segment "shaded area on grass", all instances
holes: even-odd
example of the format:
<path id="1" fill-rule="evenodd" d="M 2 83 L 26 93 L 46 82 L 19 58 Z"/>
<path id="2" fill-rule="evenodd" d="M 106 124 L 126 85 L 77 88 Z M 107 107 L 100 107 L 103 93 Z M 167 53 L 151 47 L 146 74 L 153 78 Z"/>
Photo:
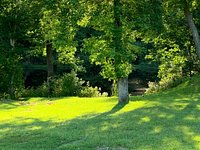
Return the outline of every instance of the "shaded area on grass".
<path id="1" fill-rule="evenodd" d="M 51 101 L 53 104 L 53 101 L 61 100 L 65 99 L 66 100 L 70 100 L 74 98 L 74 99 L 78 97 L 53 97 L 49 98 L 45 97 L 35 97 L 33 98 L 22 98 L 18 100 L 0 100 L 0 110 L 6 110 L 18 108 L 20 106 L 28 105 L 32 105 L 32 104 L 44 101 Z M 82 98 L 83 100 L 86 99 L 92 99 L 90 98 Z M 101 99 L 103 98 L 101 97 L 100 97 Z"/>
<path id="2" fill-rule="evenodd" d="M 113 114 L 124 108 L 127 104 L 128 103 L 118 103 L 109 111 L 101 114 L 102 116 L 106 116 L 112 114 Z"/>

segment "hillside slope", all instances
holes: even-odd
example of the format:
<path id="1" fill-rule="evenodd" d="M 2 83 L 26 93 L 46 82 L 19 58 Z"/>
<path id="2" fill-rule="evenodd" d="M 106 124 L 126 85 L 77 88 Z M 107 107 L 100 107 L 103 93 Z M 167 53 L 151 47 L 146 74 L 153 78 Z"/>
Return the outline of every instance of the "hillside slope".
<path id="1" fill-rule="evenodd" d="M 26 101 L 15 102 L 11 101 L 0 102 L 0 149 L 8 150 L 11 149 L 17 150 L 26 149 L 58 149 L 77 150 L 75 149 L 86 150 L 90 149 L 99 150 L 106 150 L 151 149 L 155 150 L 182 149 L 200 149 L 200 90 L 198 76 L 187 80 L 177 87 L 161 93 L 143 96 L 131 97 L 130 103 L 126 105 L 117 105 L 117 98 L 80 98 L 72 97 L 51 99 L 39 98 L 32 98 Z"/>

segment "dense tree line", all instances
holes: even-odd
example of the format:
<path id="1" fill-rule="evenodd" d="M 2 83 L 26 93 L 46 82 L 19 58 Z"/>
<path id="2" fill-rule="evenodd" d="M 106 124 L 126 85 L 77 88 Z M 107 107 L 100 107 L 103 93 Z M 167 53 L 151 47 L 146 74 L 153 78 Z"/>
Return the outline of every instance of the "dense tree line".
<path id="1" fill-rule="evenodd" d="M 198 17 L 200 12 L 199 7 L 200 3 L 199 0 L 157 0 L 153 1 L 149 0 L 81 0 L 64 0 L 58 1 L 52 0 L 36 1 L 24 0 L 2 0 L 0 4 L 0 85 L 0 93 L 8 94 L 13 99 L 24 90 L 27 74 L 36 69 L 35 64 L 40 68 L 39 72 L 45 71 L 46 83 L 49 96 L 55 93 L 55 78 L 59 78 L 59 74 L 72 71 L 80 77 L 91 81 L 95 76 L 95 82 L 110 89 L 118 87 L 117 91 L 119 102 L 128 102 L 128 77 L 139 69 L 144 72 L 146 67 L 150 63 L 158 67 L 158 76 L 161 83 L 171 82 L 181 77 L 191 75 L 199 72 L 200 44 L 199 34 L 200 22 Z"/>

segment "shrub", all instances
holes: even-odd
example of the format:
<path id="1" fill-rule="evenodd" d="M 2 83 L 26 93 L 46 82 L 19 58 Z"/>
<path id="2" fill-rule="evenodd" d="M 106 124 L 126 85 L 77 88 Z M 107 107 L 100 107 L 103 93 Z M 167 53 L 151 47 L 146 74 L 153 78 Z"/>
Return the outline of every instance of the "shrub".
<path id="1" fill-rule="evenodd" d="M 63 74 L 62 76 L 58 76 L 50 79 L 51 80 L 52 88 L 52 96 L 56 97 L 63 96 L 71 96 L 90 97 L 95 97 L 104 96 L 108 96 L 108 93 L 105 92 L 101 94 L 101 88 L 89 86 L 89 81 L 86 86 L 83 86 L 84 81 L 82 79 L 78 78 L 76 73 L 73 70 L 72 72 L 67 74 Z M 35 89 L 31 88 L 27 89 L 24 90 L 22 96 L 25 97 L 47 97 L 48 95 L 48 87 L 46 82 L 42 84 L 42 85 Z"/>
<path id="2" fill-rule="evenodd" d="M 47 84 L 45 81 L 43 84 L 35 89 L 33 88 L 24 89 L 24 91 L 22 93 L 22 97 L 47 97 L 48 95 L 48 89 Z"/>
<path id="3" fill-rule="evenodd" d="M 164 78 L 159 82 L 149 82 L 148 85 L 149 88 L 146 90 L 146 93 L 155 93 L 163 91 L 177 86 L 183 82 L 184 80 L 184 78 Z"/>
<path id="4" fill-rule="evenodd" d="M 16 99 L 20 97 L 21 96 L 21 92 L 24 87 L 23 86 L 23 70 L 21 65 L 17 64 L 18 62 L 14 60 L 7 60 L 4 65 L 1 66 L 1 63 L 0 66 L 0 93 L 4 94 L 2 95 L 7 95 L 6 97 L 13 99 Z"/>
<path id="5" fill-rule="evenodd" d="M 98 89 L 98 87 L 85 87 L 80 91 L 79 96 L 80 97 L 99 97 L 101 94 Z"/>
<path id="6" fill-rule="evenodd" d="M 65 74 L 56 79 L 57 78 L 52 79 L 53 81 L 52 80 L 53 86 L 53 96 L 77 96 L 80 92 L 82 88 L 82 84 L 85 82 L 83 80 L 78 78 L 76 73 L 73 70 L 71 73 Z"/>
<path id="7" fill-rule="evenodd" d="M 96 87 L 98 86 L 94 87 L 91 87 L 89 84 L 89 82 L 86 83 L 88 84 L 84 87 L 83 88 L 80 92 L 78 96 L 81 97 L 95 97 L 108 96 L 108 93 L 105 92 L 101 94 L 101 88 Z"/>
<path id="8" fill-rule="evenodd" d="M 187 58 L 184 54 L 182 49 L 180 46 L 180 45 L 173 41 L 169 41 L 168 39 L 162 39 L 162 37 L 159 37 L 155 39 L 154 44 L 155 49 L 158 49 L 155 51 L 151 51 L 149 55 L 146 56 L 146 58 L 151 59 L 159 63 L 158 78 L 161 80 L 157 83 L 149 83 L 149 89 L 145 92 L 149 93 L 152 93 L 164 90 L 177 86 L 181 81 L 184 74 L 184 71 L 183 71 L 186 66 Z"/>

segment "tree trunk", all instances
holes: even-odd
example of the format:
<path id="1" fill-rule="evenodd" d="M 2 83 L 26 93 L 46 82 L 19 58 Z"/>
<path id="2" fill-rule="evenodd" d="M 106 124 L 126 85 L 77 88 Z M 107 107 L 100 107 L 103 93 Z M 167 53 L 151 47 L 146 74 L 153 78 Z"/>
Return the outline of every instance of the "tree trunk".
<path id="1" fill-rule="evenodd" d="M 188 23 L 190 29 L 192 33 L 193 38 L 195 45 L 197 53 L 198 58 L 200 59 L 200 39 L 198 31 L 196 26 L 193 20 L 192 14 L 190 12 L 187 6 L 184 11 L 185 16 Z"/>
<path id="2" fill-rule="evenodd" d="M 118 81 L 118 99 L 119 101 L 117 102 L 122 103 L 128 103 L 129 101 L 128 85 L 128 77 L 126 78 L 120 78 Z"/>
<path id="3" fill-rule="evenodd" d="M 117 88 L 117 84 L 116 80 L 113 80 L 112 86 L 111 89 L 111 96 L 117 96 L 117 90 L 118 92 Z"/>
<path id="4" fill-rule="evenodd" d="M 11 75 L 10 88 L 10 93 L 9 91 L 10 97 L 11 99 L 15 100 L 16 98 L 15 92 L 14 81 L 14 75 L 15 77 L 14 73 L 14 71 Z"/>
<path id="5" fill-rule="evenodd" d="M 49 97 L 52 93 L 52 86 L 51 79 L 54 73 L 53 66 L 53 60 L 52 47 L 52 43 L 49 41 L 47 41 L 46 46 L 47 60 L 47 79 L 48 91 L 48 95 Z"/>
<path id="6" fill-rule="evenodd" d="M 11 67 L 12 69 L 10 81 L 10 88 L 9 92 L 11 100 L 12 99 L 16 99 L 15 91 L 14 80 L 15 77 L 15 64 L 11 64 L 14 65 L 14 66 Z M 16 40 L 12 38 L 10 38 L 10 45 L 12 46 L 10 54 L 11 55 L 12 53 L 15 49 L 15 44 Z M 11 57 L 13 56 L 8 56 Z M 11 61 L 13 61 L 12 59 Z"/>

